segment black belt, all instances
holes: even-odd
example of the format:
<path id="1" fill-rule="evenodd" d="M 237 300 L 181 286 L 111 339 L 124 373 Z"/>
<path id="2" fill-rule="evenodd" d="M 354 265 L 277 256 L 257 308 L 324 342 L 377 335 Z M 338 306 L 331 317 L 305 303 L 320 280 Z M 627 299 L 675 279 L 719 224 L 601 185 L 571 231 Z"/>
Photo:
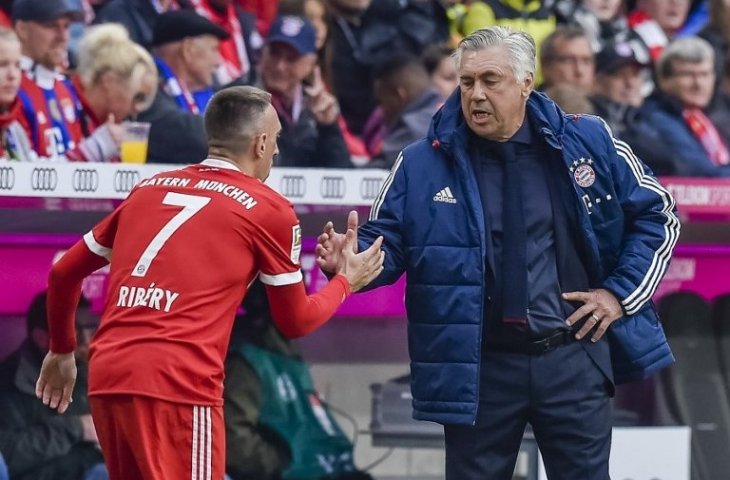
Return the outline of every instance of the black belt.
<path id="1" fill-rule="evenodd" d="M 488 350 L 515 353 L 519 353 L 533 355 L 539 355 L 550 351 L 556 348 L 576 341 L 575 336 L 576 331 L 569 329 L 563 329 L 540 339 L 518 338 L 500 338 L 492 340 L 486 340 L 484 344 Z"/>

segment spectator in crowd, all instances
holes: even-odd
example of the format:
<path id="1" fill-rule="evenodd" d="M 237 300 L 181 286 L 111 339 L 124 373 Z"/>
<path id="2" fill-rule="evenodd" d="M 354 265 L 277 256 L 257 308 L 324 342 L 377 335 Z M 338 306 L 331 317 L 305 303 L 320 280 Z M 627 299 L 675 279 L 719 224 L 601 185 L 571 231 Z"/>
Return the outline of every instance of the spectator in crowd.
<path id="1" fill-rule="evenodd" d="M 329 71 L 329 60 L 330 48 L 328 48 L 329 22 L 326 0 L 284 0 L 279 3 L 279 16 L 299 16 L 306 17 L 315 29 L 315 41 L 317 52 L 317 64 L 320 69 L 327 90 L 331 93 L 331 75 Z M 353 161 L 358 166 L 366 164 L 371 158 L 371 152 L 361 136 L 354 135 L 347 125 L 344 116 L 339 115 L 338 123 Z"/>
<path id="2" fill-rule="evenodd" d="M 181 10 L 162 13 L 155 24 L 152 42 L 153 50 L 161 81 L 161 92 L 173 99 L 182 111 L 201 115 L 214 92 L 214 75 L 221 62 L 219 48 L 220 41 L 228 39 L 230 35 L 220 27 L 191 10 Z"/>
<path id="3" fill-rule="evenodd" d="M 325 167 L 346 168 L 352 166 L 348 150 L 338 123 L 339 111 L 337 100 L 326 90 L 319 68 L 315 67 L 316 59 L 315 31 L 307 19 L 296 16 L 283 16 L 277 18 L 271 28 L 259 64 L 262 87 L 272 95 L 272 101 L 282 124 L 282 133 L 279 143 L 280 152 L 275 164 L 282 166 Z"/>
<path id="4" fill-rule="evenodd" d="M 24 73 L 21 85 L 21 97 L 28 106 L 28 121 L 34 134 L 32 140 L 35 149 L 40 157 L 55 159 L 64 159 L 68 153 L 76 148 L 83 136 L 79 124 L 79 112 L 73 88 L 59 72 L 68 61 L 69 31 L 71 22 L 83 19 L 83 13 L 69 0 L 15 0 L 13 6 L 13 16 L 15 30 L 21 42 L 23 56 L 21 63 Z"/>
<path id="5" fill-rule="evenodd" d="M 386 63 L 376 68 L 374 75 L 375 80 L 374 85 L 375 95 L 384 114 L 384 135 L 381 155 L 377 158 L 372 160 L 369 166 L 391 169 L 401 150 L 407 145 L 425 136 L 432 116 L 443 102 L 443 98 L 433 86 L 429 75 L 420 58 L 401 54 L 393 57 Z"/>
<path id="6" fill-rule="evenodd" d="M 658 131 L 642 119 L 641 107 L 644 99 L 642 89 L 650 64 L 634 48 L 634 43 L 625 42 L 616 44 L 606 44 L 596 57 L 596 82 L 590 99 L 594 109 L 592 112 L 602 117 L 607 123 L 615 136 L 630 145 L 636 155 L 640 158 L 658 175 L 671 175 L 675 174 L 672 150 L 662 140 Z"/>
<path id="7" fill-rule="evenodd" d="M 574 25 L 561 25 L 544 40 L 540 53 L 544 81 L 542 89 L 558 84 L 564 84 L 572 86 L 587 94 L 593 88 L 594 78 L 594 53 L 591 47 L 589 39 L 583 29 Z"/>
<path id="8" fill-rule="evenodd" d="M 631 43 L 638 57 L 642 62 L 650 60 L 649 52 L 647 47 L 636 32 L 629 26 L 627 15 L 627 0 L 585 0 L 581 2 L 576 2 L 572 0 L 558 0 L 555 7 L 559 12 L 558 19 L 563 23 L 570 23 L 579 25 L 585 31 L 591 42 L 594 52 L 598 53 L 605 45 L 612 44 Z"/>
<path id="9" fill-rule="evenodd" d="M 301 230 L 292 204 L 263 183 L 269 177 L 281 127 L 268 93 L 252 87 L 238 86 L 224 89 L 214 96 L 204 114 L 210 149 L 204 163 L 161 173 L 139 184 L 118 208 L 98 224 L 55 263 L 49 276 L 48 298 L 50 345 L 36 385 L 36 396 L 61 415 L 69 408 L 76 367 L 72 352 L 76 343 L 71 320 L 85 277 L 110 261 L 109 291 L 118 301 L 107 301 L 99 329 L 93 340 L 90 363 L 89 395 L 94 422 L 111 480 L 200 478 L 201 471 L 211 478 L 222 479 L 225 466 L 225 431 L 223 416 L 224 363 L 235 312 L 255 278 L 261 279 L 271 300 L 272 316 L 283 333 L 291 337 L 302 336 L 322 326 L 351 292 L 361 289 L 382 271 L 381 238 L 367 250 L 355 255 L 355 232 L 347 232 L 346 263 L 318 293 L 307 296 L 299 262 Z M 350 212 L 356 222 L 357 212 Z"/>
<path id="10" fill-rule="evenodd" d="M 276 327 L 272 319 L 264 285 L 258 280 L 251 287 L 244 302 L 245 316 L 236 318 L 225 369 L 224 400 L 226 431 L 226 470 L 233 480 L 274 480 L 289 479 L 326 480 L 373 480 L 370 476 L 357 470 L 353 462 L 353 445 L 345 435 L 315 390 L 308 366 L 302 357 L 296 344 L 282 334 Z"/>
<path id="11" fill-rule="evenodd" d="M 385 269 L 370 287 L 393 283 L 407 271 L 406 298 L 414 418 L 444 423 L 446 480 L 511 479 L 527 422 L 531 424 L 549 479 L 608 479 L 612 421 L 610 399 L 614 383 L 644 377 L 672 363 L 673 357 L 650 301 L 668 265 L 680 229 L 673 209 L 674 201 L 624 143 L 615 140 L 597 117 L 564 114 L 542 93 L 534 92 L 535 44 L 526 32 L 491 26 L 464 38 L 456 49 L 461 95 L 452 95 L 434 117 L 427 137 L 406 147 L 372 207 L 369 221 L 356 229 L 363 246 L 376 235 L 384 236 Z M 326 271 L 334 271 L 344 239 L 329 222 L 317 243 L 318 264 Z M 351 218 L 347 228 L 357 227 Z"/>
<path id="12" fill-rule="evenodd" d="M 435 87 L 444 102 L 458 86 L 458 77 L 452 56 L 453 48 L 446 44 L 435 44 L 428 47 L 423 53 L 422 57 L 423 63 L 430 77 L 432 85 Z"/>
<path id="13" fill-rule="evenodd" d="M 77 73 L 72 80 L 82 108 L 82 116 L 80 122 L 84 137 L 78 148 L 67 155 L 74 160 L 103 162 L 118 159 L 120 143 L 123 139 L 123 127 L 118 123 L 149 108 L 156 94 L 158 79 L 156 68 L 151 55 L 139 45 L 132 42 L 123 26 L 116 24 L 107 24 L 89 27 L 79 45 Z"/>
<path id="14" fill-rule="evenodd" d="M 637 0 L 635 9 L 629 15 L 628 20 L 630 25 L 648 47 L 652 60 L 657 61 L 664 47 L 673 40 L 684 24 L 688 16 L 690 5 L 690 0 Z"/>
<path id="15" fill-rule="evenodd" d="M 447 18 L 442 5 L 437 0 L 407 0 L 395 2 L 388 0 L 330 0 L 330 32 L 331 62 L 329 67 L 331 87 L 341 106 L 343 115 L 350 130 L 357 135 L 363 135 L 366 124 L 377 105 L 372 86 L 373 67 L 386 61 L 395 51 L 420 55 L 429 44 L 446 42 L 449 37 Z"/>
<path id="16" fill-rule="evenodd" d="M 154 24 L 159 14 L 178 8 L 177 0 L 110 0 L 97 11 L 94 21 L 95 24 L 110 23 L 120 23 L 126 28 L 131 39 L 136 43 L 148 48 L 151 46 Z"/>
<path id="17" fill-rule="evenodd" d="M 253 15 L 240 9 L 234 5 L 233 0 L 190 0 L 197 13 L 219 26 L 229 34 L 229 38 L 221 41 L 219 46 L 222 62 L 216 73 L 216 81 L 219 86 L 224 86 L 229 84 L 248 85 L 255 83 L 255 67 L 259 52 L 264 41 L 256 27 L 256 20 Z"/>
<path id="18" fill-rule="evenodd" d="M 8 160 L 30 161 L 38 159 L 32 141 L 32 134 L 28 120 L 29 113 L 18 95 L 22 76 L 22 71 L 20 67 L 21 55 L 21 49 L 19 41 L 15 33 L 6 27 L 0 27 L 0 158 Z"/>
<path id="19" fill-rule="evenodd" d="M 27 338 L 19 348 L 0 364 L 0 451 L 8 464 L 10 476 L 14 480 L 81 480 L 88 470 L 103 461 L 88 403 L 86 378 L 87 374 L 88 344 L 97 324 L 97 318 L 91 313 L 88 301 L 82 298 L 75 316 L 77 333 L 79 340 L 75 354 L 79 367 L 78 381 L 73 393 L 74 403 L 66 416 L 60 416 L 43 405 L 35 399 L 35 382 L 41 369 L 41 364 L 49 346 L 49 338 L 46 306 L 47 294 L 43 292 L 33 298 L 27 316 Z"/>
<path id="20" fill-rule="evenodd" d="M 709 6 L 710 14 L 708 23 L 705 28 L 700 31 L 699 36 L 709 42 L 715 50 L 715 63 L 716 73 L 718 81 L 722 79 L 726 60 L 730 58 L 730 3 L 726 0 L 709 0 Z"/>
<path id="21" fill-rule="evenodd" d="M 671 150 L 677 175 L 685 176 L 705 176 L 709 177 L 730 176 L 730 152 L 719 130 L 728 126 L 714 125 L 706 111 L 713 97 L 715 86 L 714 50 L 705 40 L 694 37 L 685 37 L 670 43 L 659 58 L 656 67 L 657 91 L 645 101 L 642 111 L 643 117 L 647 123 L 657 129 L 663 142 Z"/>
<path id="22" fill-rule="evenodd" d="M 530 0 L 523 2 L 517 2 L 510 0 L 477 0 L 469 3 L 465 14 L 460 20 L 460 26 L 459 30 L 462 35 L 467 35 L 478 29 L 495 25 L 508 26 L 528 32 L 534 38 L 539 51 L 545 38 L 555 30 L 557 18 L 553 10 L 552 2 L 547 2 L 543 0 Z M 539 85 L 542 80 L 541 67 L 538 61 L 536 80 Z"/>

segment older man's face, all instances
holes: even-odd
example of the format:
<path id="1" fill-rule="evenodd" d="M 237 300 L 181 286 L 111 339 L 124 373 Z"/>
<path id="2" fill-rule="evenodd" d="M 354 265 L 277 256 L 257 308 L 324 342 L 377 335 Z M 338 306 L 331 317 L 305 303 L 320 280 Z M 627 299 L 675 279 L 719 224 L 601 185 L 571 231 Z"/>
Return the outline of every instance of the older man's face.
<path id="1" fill-rule="evenodd" d="M 15 28 L 23 47 L 23 52 L 35 62 L 51 70 L 59 68 L 65 68 L 68 60 L 68 49 L 70 37 L 70 30 L 71 20 L 67 17 L 62 17 L 46 22 L 22 21 L 16 22 Z"/>
<path id="2" fill-rule="evenodd" d="M 593 87 L 594 79 L 594 54 L 588 39 L 584 37 L 569 38 L 560 38 L 555 41 L 555 48 L 556 52 L 554 57 L 545 59 L 542 66 L 544 78 L 546 85 L 566 84 L 580 88 L 584 91 L 588 91 Z"/>
<path id="3" fill-rule="evenodd" d="M 478 136 L 492 140 L 503 141 L 511 137 L 524 119 L 525 103 L 533 87 L 533 78 L 529 73 L 524 80 L 518 82 L 514 74 L 506 48 L 501 45 L 480 50 L 464 52 L 459 67 L 459 84 L 461 88 L 461 104 L 463 113 L 468 126 Z"/>
<path id="4" fill-rule="evenodd" d="M 672 67 L 672 75 L 666 78 L 660 79 L 660 89 L 665 93 L 677 99 L 686 107 L 705 108 L 709 103 L 714 93 L 715 75 L 714 65 L 711 59 L 696 63 L 674 61 Z"/>
<path id="5" fill-rule="evenodd" d="M 642 104 L 643 96 L 641 91 L 644 78 L 643 74 L 644 68 L 637 64 L 626 64 L 614 72 L 608 73 L 601 73 L 596 76 L 596 82 L 595 91 L 606 96 L 613 101 L 638 107 Z"/>

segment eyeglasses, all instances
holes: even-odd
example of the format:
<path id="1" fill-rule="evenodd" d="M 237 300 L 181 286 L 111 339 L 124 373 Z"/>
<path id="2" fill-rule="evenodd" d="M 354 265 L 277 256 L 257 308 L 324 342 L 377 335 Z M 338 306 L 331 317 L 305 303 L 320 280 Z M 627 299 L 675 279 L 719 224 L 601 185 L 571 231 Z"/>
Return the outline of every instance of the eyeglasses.
<path id="1" fill-rule="evenodd" d="M 698 79 L 715 78 L 715 71 L 713 70 L 692 71 L 684 70 L 677 70 L 672 73 L 672 76 L 681 78 L 686 79 Z"/>
<path id="2" fill-rule="evenodd" d="M 558 55 L 560 56 L 549 57 L 547 63 L 551 61 L 556 63 L 567 64 L 569 63 L 575 66 L 581 65 L 582 66 L 594 66 L 594 58 L 590 56 L 582 56 Z"/>

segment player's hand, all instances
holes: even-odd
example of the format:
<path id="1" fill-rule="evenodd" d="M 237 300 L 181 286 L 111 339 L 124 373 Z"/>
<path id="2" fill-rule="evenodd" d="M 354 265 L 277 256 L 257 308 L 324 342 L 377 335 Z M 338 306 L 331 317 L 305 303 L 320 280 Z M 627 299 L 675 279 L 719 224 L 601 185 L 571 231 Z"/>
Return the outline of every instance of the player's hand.
<path id="1" fill-rule="evenodd" d="M 52 409 L 57 409 L 60 414 L 64 413 L 67 409 L 72 401 L 72 393 L 76 378 L 77 372 L 74 353 L 60 354 L 48 352 L 44 359 L 36 386 L 36 396 Z"/>
<path id="2" fill-rule="evenodd" d="M 316 262 L 323 271 L 328 273 L 333 274 L 341 270 L 344 258 L 343 253 L 345 242 L 345 234 L 338 233 L 335 231 L 333 223 L 330 221 L 325 224 L 322 234 L 318 237 L 315 252 L 317 255 Z M 358 212 L 353 210 L 349 212 L 347 224 L 347 230 L 353 230 L 355 233 L 355 240 L 352 252 L 356 254 L 358 250 L 357 239 Z"/>
<path id="3" fill-rule="evenodd" d="M 342 254 L 344 258 L 343 266 L 338 273 L 343 274 L 348 280 L 351 292 L 356 292 L 364 287 L 374 280 L 383 270 L 383 265 L 385 256 L 385 252 L 380 248 L 383 241 L 383 236 L 378 237 L 369 248 L 360 253 L 355 253 L 354 249 L 357 243 L 356 234 L 354 230 L 348 229 L 345 235 L 345 243 Z"/>
<path id="4" fill-rule="evenodd" d="M 613 293 L 605 289 L 598 289 L 585 292 L 571 292 L 562 294 L 565 300 L 582 302 L 583 304 L 567 319 L 566 323 L 571 326 L 583 318 L 588 317 L 584 324 L 576 335 L 577 340 L 581 339 L 593 330 L 591 341 L 596 342 L 602 338 L 611 324 L 612 323 L 623 316 L 623 310 L 620 303 Z"/>

